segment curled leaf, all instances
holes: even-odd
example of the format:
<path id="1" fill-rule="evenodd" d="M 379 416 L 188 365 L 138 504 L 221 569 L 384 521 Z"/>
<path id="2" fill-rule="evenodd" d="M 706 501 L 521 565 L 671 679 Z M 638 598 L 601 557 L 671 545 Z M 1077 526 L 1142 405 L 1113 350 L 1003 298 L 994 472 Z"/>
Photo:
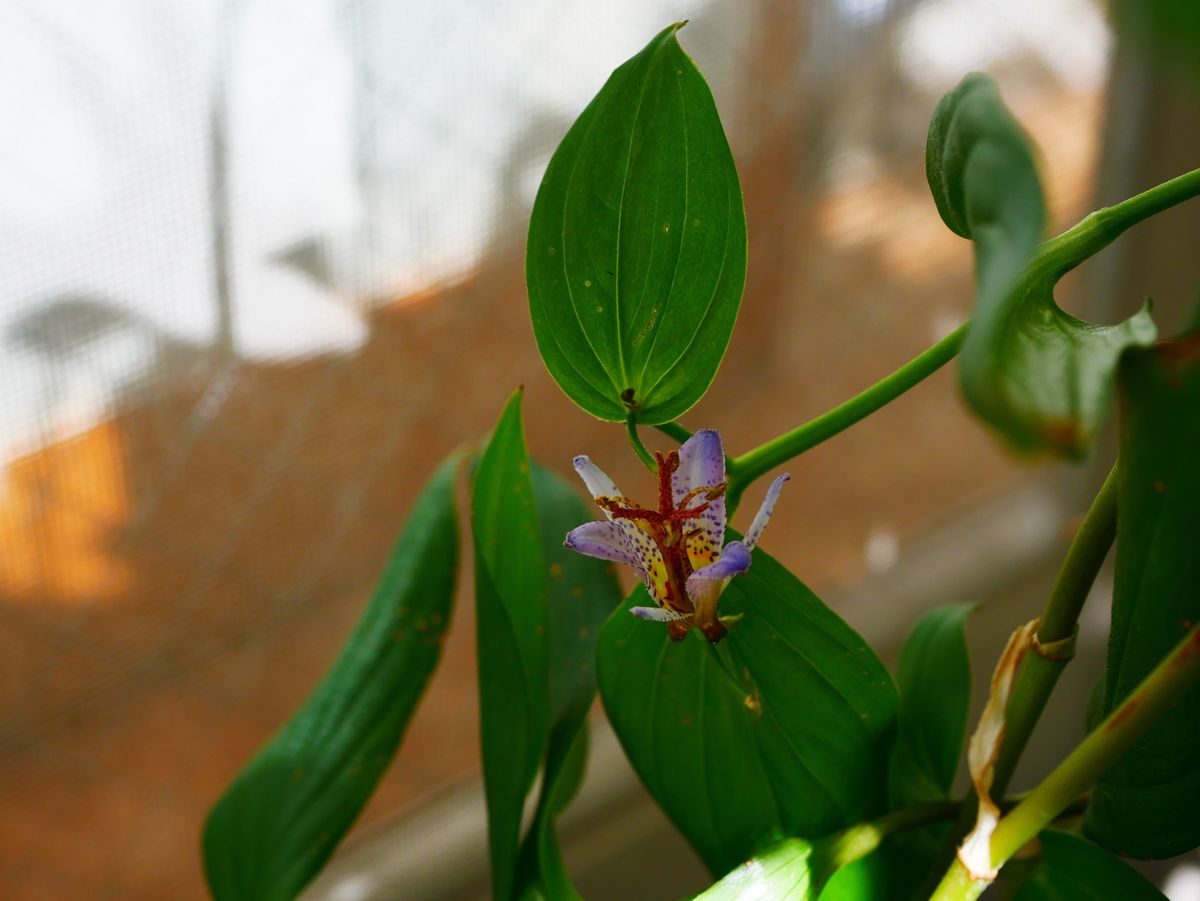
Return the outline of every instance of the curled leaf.
<path id="1" fill-rule="evenodd" d="M 934 114 L 928 135 L 926 163 L 928 181 L 942 219 L 955 233 L 974 241 L 977 283 L 973 316 L 961 353 L 961 381 L 965 397 L 975 412 L 1017 449 L 1077 458 L 1085 454 L 1109 412 L 1118 357 L 1126 347 L 1150 345 L 1158 333 L 1147 308 L 1113 327 L 1092 324 L 1065 313 L 1054 301 L 1055 284 L 1069 271 L 1110 243 L 1126 226 L 1110 227 L 1098 213 L 1061 237 L 1041 244 L 1046 217 L 1043 196 L 1030 142 L 1001 99 L 990 77 L 973 73 L 941 101 Z"/>

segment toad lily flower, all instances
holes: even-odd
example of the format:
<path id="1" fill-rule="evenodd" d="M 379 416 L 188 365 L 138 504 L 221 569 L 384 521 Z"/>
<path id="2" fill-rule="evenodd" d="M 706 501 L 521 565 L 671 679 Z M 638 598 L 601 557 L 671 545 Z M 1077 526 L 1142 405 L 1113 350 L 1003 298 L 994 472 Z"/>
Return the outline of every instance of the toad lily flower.
<path id="1" fill-rule="evenodd" d="M 700 430 L 677 451 L 658 455 L 659 498 L 657 509 L 642 508 L 622 495 L 610 478 L 585 456 L 575 457 L 574 466 L 608 520 L 585 523 L 567 534 L 565 546 L 586 555 L 630 565 L 640 576 L 657 607 L 635 607 L 630 612 L 643 619 L 667 623 L 670 639 L 680 642 L 694 625 L 714 645 L 725 636 L 729 619 L 717 617 L 718 598 L 731 578 L 750 569 L 752 551 L 769 519 L 783 484 L 790 476 L 781 474 L 772 484 L 761 507 L 742 540 L 722 546 L 727 522 L 725 499 L 725 460 L 720 435 L 714 430 Z"/>

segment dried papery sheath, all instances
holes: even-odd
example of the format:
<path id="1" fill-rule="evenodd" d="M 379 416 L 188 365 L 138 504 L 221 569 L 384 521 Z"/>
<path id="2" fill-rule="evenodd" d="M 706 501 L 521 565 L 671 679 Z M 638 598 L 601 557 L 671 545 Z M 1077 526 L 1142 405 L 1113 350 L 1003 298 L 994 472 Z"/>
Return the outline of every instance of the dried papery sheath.
<path id="1" fill-rule="evenodd" d="M 1018 628 L 1011 636 L 992 676 L 989 696 L 976 729 L 968 742 L 968 763 L 972 781 L 978 800 L 978 812 L 975 825 L 958 850 L 958 857 L 974 880 L 994 880 L 997 874 L 991 863 L 990 841 L 999 819 L 999 808 L 990 795 L 996 762 L 1003 744 L 1006 728 L 1005 715 L 1016 673 L 1024 656 L 1033 645 L 1040 620 L 1036 619 Z"/>
<path id="2" fill-rule="evenodd" d="M 727 524 L 725 458 L 720 436 L 715 430 L 700 430 L 676 452 L 657 454 L 659 493 L 657 508 L 642 507 L 622 495 L 610 478 L 585 456 L 575 457 L 574 466 L 608 520 L 585 523 L 567 534 L 565 545 L 584 554 L 629 565 L 639 574 L 656 606 L 632 608 L 631 614 L 646 620 L 666 623 L 671 640 L 681 641 L 692 627 L 698 628 L 713 645 L 722 640 L 732 619 L 718 616 L 718 600 L 729 580 L 750 568 L 752 551 L 764 531 L 787 476 L 776 477 L 743 539 L 723 544 Z"/>

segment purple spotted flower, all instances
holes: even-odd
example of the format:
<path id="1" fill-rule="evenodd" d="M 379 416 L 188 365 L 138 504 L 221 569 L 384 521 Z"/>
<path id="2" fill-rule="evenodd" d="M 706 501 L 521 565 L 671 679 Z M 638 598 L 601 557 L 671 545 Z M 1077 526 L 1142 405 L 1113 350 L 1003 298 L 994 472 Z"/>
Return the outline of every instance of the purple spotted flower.
<path id="1" fill-rule="evenodd" d="M 742 540 L 723 544 L 727 521 L 725 499 L 725 459 L 720 435 L 714 430 L 700 430 L 677 451 L 657 455 L 659 490 L 658 509 L 643 508 L 623 496 L 612 480 L 584 455 L 576 457 L 573 464 L 600 508 L 606 513 L 607 520 L 584 523 L 567 534 L 565 545 L 586 555 L 630 565 L 638 573 L 657 607 L 635 607 L 630 612 L 644 619 L 667 623 L 670 639 L 680 642 L 694 625 L 715 645 L 728 631 L 717 611 L 719 597 L 731 578 L 750 569 L 751 553 L 768 521 L 787 475 L 781 475 L 770 485 L 763 503 Z"/>

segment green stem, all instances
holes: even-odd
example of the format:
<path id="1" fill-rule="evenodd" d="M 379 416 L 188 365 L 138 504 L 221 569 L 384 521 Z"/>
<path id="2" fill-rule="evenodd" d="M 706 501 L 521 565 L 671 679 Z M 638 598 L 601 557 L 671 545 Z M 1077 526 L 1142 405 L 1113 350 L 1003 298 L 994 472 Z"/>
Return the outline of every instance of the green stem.
<path id="1" fill-rule="evenodd" d="M 1073 656 L 1078 619 L 1097 575 L 1115 539 L 1117 512 L 1117 468 L 1114 464 L 1087 513 L 1068 550 L 1040 621 L 1033 652 L 1026 655 L 1019 667 L 1005 713 L 1005 734 L 994 772 L 993 795 L 1004 795 L 1016 765 L 1059 677 Z"/>
<path id="2" fill-rule="evenodd" d="M 652 473 L 657 474 L 658 470 L 657 463 L 640 438 L 637 429 L 636 417 L 631 413 L 626 422 L 626 428 L 630 443 L 637 456 Z"/>
<path id="3" fill-rule="evenodd" d="M 992 797 L 1004 796 L 1017 764 L 1060 676 L 1073 655 L 1078 616 L 1115 538 L 1117 507 L 1117 468 L 1114 464 L 1088 511 L 1068 550 L 1042 615 L 1034 651 L 1026 654 L 1018 668 L 1005 714 L 1005 735 L 993 772 Z M 946 838 L 935 863 L 934 874 L 949 865 L 959 843 L 974 823 L 978 804 L 967 803 Z"/>
<path id="4" fill-rule="evenodd" d="M 733 459 L 729 493 L 730 503 L 735 506 L 746 486 L 772 469 L 834 436 L 892 401 L 949 362 L 959 352 L 966 330 L 964 324 L 905 365 L 862 392 L 814 419 Z"/>
<path id="5" fill-rule="evenodd" d="M 964 800 L 920 803 L 908 806 L 889 813 L 869 822 L 857 824 L 818 841 L 822 852 L 820 857 L 831 873 L 862 858 L 871 853 L 889 836 L 901 831 L 953 819 L 968 802 Z M 1083 803 L 1080 799 L 1074 799 L 1065 811 L 1076 812 L 1082 809 Z M 1020 802 L 1011 799 L 1001 802 L 1002 809 L 1014 809 Z"/>
<path id="6" fill-rule="evenodd" d="M 990 842 L 991 866 L 999 868 L 1052 821 L 1124 754 L 1137 739 L 1190 688 L 1200 679 L 1200 625 L 1196 625 L 1113 712 L 1073 750 L 1064 761 L 998 823 Z M 930 901 L 954 901 L 975 899 L 988 884 L 987 880 L 973 880 L 957 858 Z"/>
<path id="7" fill-rule="evenodd" d="M 1200 168 L 1163 183 L 1114 205 L 1091 213 L 1073 227 L 1044 243 L 1038 252 L 1036 264 L 1040 263 L 1054 271 L 1065 272 L 1102 249 L 1131 227 L 1169 208 L 1200 195 Z"/>

